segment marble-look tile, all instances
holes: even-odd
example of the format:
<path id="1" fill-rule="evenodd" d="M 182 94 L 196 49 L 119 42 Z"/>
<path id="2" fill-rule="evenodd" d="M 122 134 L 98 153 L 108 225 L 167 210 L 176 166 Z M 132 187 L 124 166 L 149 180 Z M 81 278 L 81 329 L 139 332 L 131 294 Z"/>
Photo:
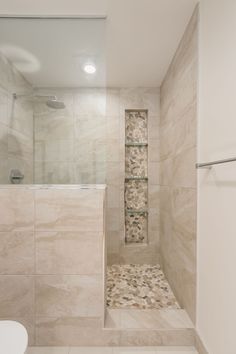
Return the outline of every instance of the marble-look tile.
<path id="1" fill-rule="evenodd" d="M 102 275 L 66 275 L 62 276 L 58 275 L 52 276 L 36 276 L 36 316 L 53 317 L 75 317 L 79 316 L 86 317 L 92 317 L 101 316 L 103 311 L 102 286 Z"/>
<path id="2" fill-rule="evenodd" d="M 102 246 L 103 232 L 90 232 L 84 231 L 82 232 L 36 232 L 36 270 L 37 274 L 102 274 Z"/>
<path id="3" fill-rule="evenodd" d="M 120 110 L 120 89 L 112 89 L 110 88 L 106 90 L 106 115 L 109 116 L 119 116 Z"/>
<path id="4" fill-rule="evenodd" d="M 101 116 L 93 115 L 89 116 L 85 115 L 86 116 L 76 116 L 75 121 L 75 136 L 76 140 L 81 140 L 94 141 L 97 139 L 102 140 L 106 139 L 107 127 L 107 120 L 105 116 Z"/>
<path id="5" fill-rule="evenodd" d="M 137 261 L 139 265 L 145 264 L 156 265 L 159 260 L 158 257 L 158 250 L 155 243 L 149 242 L 151 243 L 145 244 L 133 244 L 130 246 L 121 244 L 120 251 L 120 264 L 137 264 Z M 117 261 L 116 263 L 113 264 L 117 264 Z"/>
<path id="6" fill-rule="evenodd" d="M 195 165 L 196 161 L 196 150 L 197 90 L 197 63 L 198 59 L 197 40 L 198 12 L 196 9 L 186 30 L 164 80 L 161 89 L 161 120 L 160 124 L 161 138 L 161 215 L 160 219 L 161 241 L 161 251 L 162 265 L 168 280 L 179 302 L 187 311 L 193 321 L 195 320 L 196 286 L 196 200 L 195 190 L 197 182 Z"/>
<path id="7" fill-rule="evenodd" d="M 107 161 L 107 152 L 108 148 L 105 135 L 100 137 L 101 138 L 95 137 L 97 138 L 80 138 L 76 139 L 74 143 L 75 147 L 75 152 L 74 157 L 75 161 L 79 164 L 82 164 L 88 161 L 100 162 Z"/>
<path id="8" fill-rule="evenodd" d="M 34 164 L 34 183 L 39 184 L 70 184 L 75 183 L 75 167 L 73 163 L 69 162 L 51 162 L 39 161 L 35 161 Z"/>
<path id="9" fill-rule="evenodd" d="M 8 136 L 9 128 L 5 125 L 0 123 L 0 158 L 3 157 L 7 157 L 8 151 Z M 1 98 L 0 101 L 1 103 Z M 0 113 L 1 115 L 1 111 Z"/>
<path id="10" fill-rule="evenodd" d="M 151 162 L 160 162 L 160 139 L 149 139 L 148 144 L 148 161 Z"/>
<path id="11" fill-rule="evenodd" d="M 35 161 L 52 162 L 58 162 L 73 161 L 74 157 L 74 144 L 73 140 L 66 139 L 60 140 L 53 139 L 49 139 L 47 140 L 37 140 L 36 139 L 34 149 L 35 147 Z"/>
<path id="12" fill-rule="evenodd" d="M 0 232 L 0 274 L 34 274 L 34 236 L 33 232 L 27 231 L 22 232 L 18 231 L 14 231 L 10 232 Z"/>
<path id="13" fill-rule="evenodd" d="M 108 331 L 102 329 L 102 320 L 98 318 L 82 318 L 78 317 L 50 318 L 38 317 L 40 318 L 36 318 L 36 345 L 42 345 L 77 346 L 115 346 L 119 345 L 120 339 L 120 334 L 116 331 Z"/>
<path id="14" fill-rule="evenodd" d="M 69 353 L 70 354 L 113 354 L 113 348 L 111 347 L 71 347 Z"/>
<path id="15" fill-rule="evenodd" d="M 113 349 L 113 354 L 132 354 L 136 353 L 143 354 L 156 354 L 156 348 L 154 347 L 118 347 Z"/>
<path id="16" fill-rule="evenodd" d="M 0 231 L 29 231 L 33 229 L 34 215 L 34 194 L 32 190 L 18 189 L 14 190 L 4 189 L 0 189 L 0 212 L 1 218 Z"/>
<path id="17" fill-rule="evenodd" d="M 120 186 L 108 185 L 107 186 L 107 208 L 119 208 L 120 206 L 120 196 L 121 190 Z"/>
<path id="18" fill-rule="evenodd" d="M 159 88 L 122 88 L 120 91 L 120 111 L 122 114 L 125 109 L 147 109 L 149 112 L 149 114 L 154 116 L 159 114 L 160 108 L 159 96 L 160 92 Z"/>
<path id="19" fill-rule="evenodd" d="M 153 330 L 149 329 L 140 331 L 140 329 L 136 330 L 124 330 L 120 331 L 121 336 L 120 339 L 120 346 L 159 346 L 163 345 L 176 346 L 180 345 L 183 346 L 194 346 L 194 330 L 190 329 L 164 330 Z"/>
<path id="20" fill-rule="evenodd" d="M 148 137 L 149 141 L 154 139 L 157 140 L 160 138 L 160 117 L 156 115 L 154 115 L 154 116 L 149 113 L 148 120 Z"/>
<path id="21" fill-rule="evenodd" d="M 9 183 L 10 178 L 9 174 L 9 170 L 8 165 L 9 167 L 8 160 L 8 154 L 6 153 L 5 155 L 1 154 L 0 157 L 0 172 L 1 170 L 0 177 L 0 184 L 4 184 Z"/>
<path id="22" fill-rule="evenodd" d="M 199 354 L 209 354 L 209 353 L 206 349 L 206 348 L 197 332 L 196 333 L 195 343 L 196 349 L 197 349 Z"/>
<path id="23" fill-rule="evenodd" d="M 27 349 L 26 354 L 69 354 L 69 347 L 31 347 Z"/>
<path id="24" fill-rule="evenodd" d="M 173 180 L 172 184 L 175 186 L 179 186 L 192 188 L 196 188 L 197 178 L 196 170 L 195 166 L 196 160 L 196 149 L 194 146 L 194 148 L 186 150 L 183 152 L 177 155 L 176 156 L 173 161 Z"/>
<path id="25" fill-rule="evenodd" d="M 148 169 L 149 183 L 155 185 L 155 184 L 158 185 L 160 184 L 160 163 L 156 162 L 149 162 L 148 167 Z"/>
<path id="26" fill-rule="evenodd" d="M 160 333 L 160 331 L 152 330 L 141 330 L 143 331 L 137 330 L 126 330 L 128 329 L 120 331 L 121 335 L 120 336 L 120 345 L 123 346 L 153 346 L 162 345 L 162 337 Z"/>
<path id="27" fill-rule="evenodd" d="M 115 231 L 109 230 L 107 237 L 107 247 L 108 255 L 112 253 L 117 254 L 119 253 L 120 239 L 120 231 Z"/>
<path id="28" fill-rule="evenodd" d="M 106 168 L 107 164 L 106 161 L 86 160 L 88 161 L 81 161 L 77 163 L 75 163 L 75 184 L 105 184 L 106 182 Z"/>
<path id="29" fill-rule="evenodd" d="M 10 96 L 9 98 L 8 105 L 8 111 L 10 122 L 10 127 L 15 130 L 26 136 L 30 137 L 32 141 L 33 139 L 33 126 L 34 122 L 33 117 L 34 112 L 33 111 L 33 102 L 23 98 L 14 100 L 14 98 Z M 33 88 L 29 89 L 32 93 Z"/>
<path id="30" fill-rule="evenodd" d="M 115 139 L 107 138 L 106 145 L 107 143 L 107 149 L 106 160 L 109 162 L 119 162 L 121 159 L 121 148 L 120 141 L 119 139 Z"/>
<path id="31" fill-rule="evenodd" d="M 119 186 L 119 187 L 124 184 L 124 170 L 125 168 L 124 163 L 116 162 L 107 162 L 106 167 L 107 165 L 107 177 L 106 175 L 107 184 L 110 185 Z"/>
<path id="32" fill-rule="evenodd" d="M 1 290 L 0 297 L 0 318 L 7 317 L 32 317 L 34 314 L 34 281 L 33 277 L 29 276 L 24 276 L 4 275 L 0 275 L 0 286 Z"/>
<path id="33" fill-rule="evenodd" d="M 74 135 L 74 119 L 72 115 L 66 114 L 63 109 L 62 112 L 51 110 L 43 114 L 35 115 L 35 129 L 34 127 L 35 140 L 40 140 L 38 141 L 45 140 L 69 140 L 73 139 Z"/>
<path id="34" fill-rule="evenodd" d="M 10 94 L 5 90 L 1 87 L 0 88 L 0 123 L 5 125 L 8 126 L 9 126 L 10 117 L 9 116 L 9 106 Z M 2 67 L 0 62 L 0 74 L 1 75 L 2 73 Z M 0 58 L 0 60 L 1 62 L 2 58 Z"/>
<path id="35" fill-rule="evenodd" d="M 76 191 L 74 190 L 35 190 L 35 224 L 36 230 L 41 231 L 103 231 L 103 204 L 104 192 L 98 190 L 94 191 L 84 189 Z"/>
<path id="36" fill-rule="evenodd" d="M 85 89 L 78 89 L 74 94 L 74 104 L 75 114 L 79 116 L 105 116 L 106 112 L 106 89 L 100 88 L 95 88 L 97 89 L 91 88 L 87 88 Z"/>
<path id="37" fill-rule="evenodd" d="M 121 124 L 122 122 L 119 115 L 107 115 L 106 120 L 107 132 L 107 136 L 111 139 L 118 139 L 122 142 L 124 143 L 125 134 L 124 133 L 124 126 Z"/>
<path id="38" fill-rule="evenodd" d="M 185 310 L 177 309 L 161 309 L 163 310 L 149 309 L 142 310 L 136 309 L 107 309 L 106 315 L 105 328 L 124 329 L 153 329 L 166 330 L 179 329 L 194 328 L 193 324 L 190 319 Z"/>
<path id="39" fill-rule="evenodd" d="M 153 184 L 149 183 L 148 186 L 148 203 L 150 208 L 160 208 L 160 186 L 158 185 Z"/>
<path id="40" fill-rule="evenodd" d="M 151 309 L 140 310 L 126 309 L 121 309 L 117 310 L 112 310 L 120 313 L 120 322 L 116 321 L 115 322 L 113 327 L 117 328 L 138 329 L 161 329 L 159 330 L 168 329 L 176 329 L 193 328 L 193 325 L 187 314 L 185 310 L 177 309 L 165 309 L 161 310 Z M 112 319 L 116 318 L 114 312 L 112 315 Z"/>

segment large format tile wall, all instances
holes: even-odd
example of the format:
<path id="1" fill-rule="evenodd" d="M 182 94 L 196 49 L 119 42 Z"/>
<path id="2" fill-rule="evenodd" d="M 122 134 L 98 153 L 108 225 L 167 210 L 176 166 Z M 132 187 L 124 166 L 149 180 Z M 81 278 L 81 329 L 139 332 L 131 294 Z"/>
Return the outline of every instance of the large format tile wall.
<path id="1" fill-rule="evenodd" d="M 108 260 L 109 264 L 118 263 L 156 263 L 159 246 L 159 137 L 159 121 L 160 117 L 159 96 L 159 89 L 102 89 L 98 88 L 84 89 L 41 89 L 37 92 L 44 94 L 55 94 L 66 103 L 66 109 L 60 110 L 50 110 L 45 104 L 39 103 L 35 104 L 35 183 L 106 183 L 108 187 L 107 194 L 107 227 L 108 249 Z M 148 170 L 149 182 L 148 190 L 149 210 L 148 244 L 125 246 L 124 195 L 125 163 L 125 113 L 126 109 L 148 109 L 148 135 L 149 153 Z"/>
<path id="2" fill-rule="evenodd" d="M 197 74 L 198 52 L 197 40 L 198 16 L 198 10 L 195 10 L 161 87 L 161 123 L 160 127 L 161 137 L 161 255 L 163 270 L 181 306 L 187 310 L 193 320 L 195 320 L 196 292 L 196 176 L 195 168 L 196 158 L 197 100 Z"/>
<path id="3" fill-rule="evenodd" d="M 21 94 L 30 93 L 32 92 L 32 87 L 4 56 L 0 54 L 0 183 L 4 184 L 11 183 L 9 178 L 11 169 L 18 169 L 25 175 L 23 183 L 33 183 L 33 109 L 32 102 L 21 99 L 15 100 L 13 97 L 13 93 Z"/>
<path id="4" fill-rule="evenodd" d="M 160 106 L 159 102 L 160 96 L 159 88 L 122 88 L 120 89 L 108 89 L 107 93 L 106 114 L 107 112 L 108 147 L 110 154 L 107 159 L 107 228 L 108 264 L 128 264 L 133 263 L 142 264 L 146 263 L 151 264 L 156 264 L 159 253 L 159 174 L 160 169 L 159 158 L 159 138 Z M 148 145 L 149 149 L 148 158 L 148 209 L 149 213 L 148 224 L 148 243 L 125 245 L 125 238 L 124 190 L 125 172 L 125 110 L 147 110 L 148 118 Z"/>
<path id="5" fill-rule="evenodd" d="M 105 188 L 92 186 L 87 189 L 66 186 L 46 188 L 42 186 L 3 186 L 0 190 L 0 273 L 0 319 L 18 320 L 25 325 L 28 331 L 31 344 L 42 345 L 88 345 L 92 343 L 91 337 L 96 345 L 104 341 L 99 337 L 102 331 L 104 312 L 104 282 L 103 278 L 104 270 L 104 253 L 103 249 L 104 235 L 104 198 Z"/>

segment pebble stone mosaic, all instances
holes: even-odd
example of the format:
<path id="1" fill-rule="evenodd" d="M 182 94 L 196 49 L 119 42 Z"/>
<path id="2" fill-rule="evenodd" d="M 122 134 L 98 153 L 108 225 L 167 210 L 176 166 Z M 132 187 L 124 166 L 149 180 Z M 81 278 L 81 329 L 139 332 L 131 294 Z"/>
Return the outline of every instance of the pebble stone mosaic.
<path id="1" fill-rule="evenodd" d="M 126 127 L 125 172 L 126 179 L 125 182 L 125 240 L 126 244 L 135 243 L 145 243 L 148 239 L 148 230 L 147 226 L 148 222 L 148 186 L 147 182 L 148 166 L 148 148 L 147 111 L 126 111 L 125 121 Z M 142 180 L 135 180 L 138 178 L 145 178 Z"/>
<path id="2" fill-rule="evenodd" d="M 119 308 L 142 309 L 181 309 L 165 277 L 161 268 L 158 264 L 154 266 L 150 265 L 138 265 L 130 264 L 128 265 L 113 265 L 108 267 L 107 274 L 107 307 L 115 309 Z"/>
<path id="3" fill-rule="evenodd" d="M 130 180 L 125 183 L 125 208 L 138 210 L 147 209 L 148 204 L 147 206 L 148 194 L 147 183 L 146 181 L 136 180 Z"/>
<path id="4" fill-rule="evenodd" d="M 147 218 L 146 213 L 136 213 L 131 212 L 127 213 L 126 211 L 125 218 L 126 237 L 126 241 L 127 239 L 129 243 L 142 243 L 146 242 L 147 238 L 147 233 L 148 229 Z"/>

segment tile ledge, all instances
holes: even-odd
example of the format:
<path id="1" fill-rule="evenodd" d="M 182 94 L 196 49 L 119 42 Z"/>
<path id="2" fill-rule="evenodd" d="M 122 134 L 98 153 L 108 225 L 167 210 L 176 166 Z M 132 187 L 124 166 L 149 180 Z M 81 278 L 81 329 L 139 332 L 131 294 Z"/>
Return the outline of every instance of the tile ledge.
<path id="1" fill-rule="evenodd" d="M 78 189 L 90 189 L 105 190 L 106 188 L 106 184 L 73 184 L 69 185 L 57 184 L 2 184 L 1 186 L 0 184 L 0 189 L 73 189 L 71 190 Z"/>

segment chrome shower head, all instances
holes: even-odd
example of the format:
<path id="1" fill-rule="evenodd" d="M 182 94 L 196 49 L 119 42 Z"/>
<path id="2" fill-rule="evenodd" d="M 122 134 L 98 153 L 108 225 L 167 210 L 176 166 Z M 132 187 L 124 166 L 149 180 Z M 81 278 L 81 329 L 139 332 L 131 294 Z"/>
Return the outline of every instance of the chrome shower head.
<path id="1" fill-rule="evenodd" d="M 46 101 L 46 105 L 51 108 L 56 109 L 64 109 L 65 107 L 65 106 L 64 102 L 56 100 L 58 99 L 56 98 L 54 99 L 50 99 Z"/>
<path id="2" fill-rule="evenodd" d="M 56 96 L 48 95 L 27 94 L 18 94 L 14 93 L 13 96 L 14 99 L 22 98 L 35 102 L 41 102 L 45 103 L 48 107 L 55 109 L 64 109 L 65 107 L 65 106 L 64 102 L 58 100 Z"/>

